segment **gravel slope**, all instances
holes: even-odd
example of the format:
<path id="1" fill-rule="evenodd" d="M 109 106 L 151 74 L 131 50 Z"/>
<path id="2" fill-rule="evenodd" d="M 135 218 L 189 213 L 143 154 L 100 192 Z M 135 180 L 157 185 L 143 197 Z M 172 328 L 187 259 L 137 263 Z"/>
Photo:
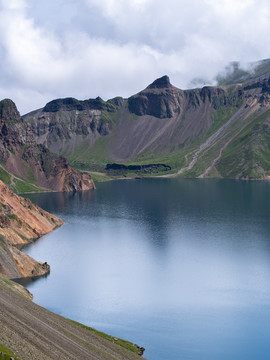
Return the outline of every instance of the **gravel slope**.
<path id="1" fill-rule="evenodd" d="M 0 279 L 0 342 L 11 350 L 17 356 L 22 360 L 33 360 L 64 359 L 121 359 L 125 360 L 134 359 L 142 359 L 141 357 L 123 348 L 118 345 L 108 341 L 53 313 L 37 305 L 22 295 L 12 290 Z"/>

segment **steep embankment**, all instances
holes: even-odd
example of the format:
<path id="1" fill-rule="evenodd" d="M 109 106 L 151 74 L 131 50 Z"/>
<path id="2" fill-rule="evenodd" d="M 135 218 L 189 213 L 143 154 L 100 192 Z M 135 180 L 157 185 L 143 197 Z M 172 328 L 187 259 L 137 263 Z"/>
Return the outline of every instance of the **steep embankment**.
<path id="1" fill-rule="evenodd" d="M 118 340 L 96 331 L 72 322 L 45 309 L 35 304 L 29 300 L 29 295 L 19 286 L 0 277 L 0 345 L 2 344 L 13 352 L 16 356 L 22 360 L 36 359 L 43 360 L 61 359 L 65 360 L 70 359 L 95 359 L 100 360 L 115 359 L 128 360 L 141 358 L 135 353 L 139 351 L 136 346 L 126 341 Z M 121 347 L 117 342 L 126 347 Z"/>
<path id="2" fill-rule="evenodd" d="M 94 189 L 94 184 L 89 174 L 80 172 L 72 168 L 66 159 L 52 153 L 45 147 L 37 144 L 31 126 L 22 119 L 14 103 L 10 99 L 6 99 L 0 102 L 0 178 L 11 187 L 19 192 L 32 191 L 36 191 L 42 188 L 57 191 L 69 191 Z"/>
<path id="3" fill-rule="evenodd" d="M 48 273 L 50 266 L 46 263 L 40 263 L 23 253 L 19 250 L 22 246 L 31 242 L 43 235 L 53 230 L 64 222 L 53 215 L 48 213 L 33 203 L 28 199 L 20 197 L 10 190 L 4 183 L 0 181 L 0 273 L 7 278 L 15 278 L 35 276 L 39 276 Z"/>
<path id="4" fill-rule="evenodd" d="M 170 173 L 180 176 L 199 177 L 209 177 L 255 178 L 266 179 L 270 174 L 270 165 L 268 158 L 270 151 L 269 125 L 270 93 L 270 83 L 269 72 L 263 72 L 263 63 L 256 73 L 255 69 L 253 75 L 245 78 L 245 83 L 214 87 L 205 87 L 201 89 L 183 90 L 174 87 L 167 76 L 158 79 L 141 92 L 127 99 L 116 98 L 106 102 L 100 99 L 80 101 L 71 98 L 54 100 L 43 108 L 26 115 L 24 119 L 31 125 L 38 143 L 44 144 L 57 153 L 67 156 L 73 165 L 82 169 L 105 171 L 107 163 L 118 163 L 133 165 L 163 164 L 167 166 L 160 173 L 164 172 L 170 167 Z"/>

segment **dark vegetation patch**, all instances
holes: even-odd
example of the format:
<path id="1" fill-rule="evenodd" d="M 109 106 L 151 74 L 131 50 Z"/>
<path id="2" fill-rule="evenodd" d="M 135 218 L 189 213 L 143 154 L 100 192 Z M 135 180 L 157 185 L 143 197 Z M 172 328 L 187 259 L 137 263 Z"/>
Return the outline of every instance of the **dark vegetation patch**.
<path id="1" fill-rule="evenodd" d="M 107 173 L 112 174 L 125 174 L 130 171 L 139 174 L 153 174 L 171 170 L 171 166 L 164 164 L 155 164 L 135 165 L 127 165 L 112 163 L 114 164 L 107 164 L 105 169 Z"/>

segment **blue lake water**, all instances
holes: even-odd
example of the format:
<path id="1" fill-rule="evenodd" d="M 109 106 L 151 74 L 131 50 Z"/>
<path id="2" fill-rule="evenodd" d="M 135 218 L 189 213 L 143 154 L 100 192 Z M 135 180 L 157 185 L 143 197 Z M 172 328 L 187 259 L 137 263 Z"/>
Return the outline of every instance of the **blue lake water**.
<path id="1" fill-rule="evenodd" d="M 35 302 L 55 312 L 116 336 L 127 339 L 146 348 L 145 357 L 150 360 L 185 360 L 262 360 L 270 358 L 270 183 L 225 180 L 181 179 L 143 179 L 139 180 L 123 180 L 97 184 L 97 188 L 94 192 L 34 194 L 28 196 L 45 209 L 59 216 L 65 221 L 65 225 L 26 248 L 24 252 L 41 261 L 47 261 L 51 266 L 51 275 L 26 285 L 33 294 Z"/>

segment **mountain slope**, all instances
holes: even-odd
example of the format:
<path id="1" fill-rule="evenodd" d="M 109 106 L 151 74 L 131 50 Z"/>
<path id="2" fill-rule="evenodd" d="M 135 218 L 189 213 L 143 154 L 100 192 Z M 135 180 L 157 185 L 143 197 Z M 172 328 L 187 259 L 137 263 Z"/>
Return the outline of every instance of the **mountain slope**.
<path id="1" fill-rule="evenodd" d="M 71 321 L 53 313 L 37 305 L 18 292 L 18 288 L 11 282 L 0 277 L 0 349 L 2 344 L 13 352 L 16 356 L 22 360 L 36 359 L 40 360 L 57 359 L 68 360 L 83 359 L 104 360 L 113 359 L 122 360 L 143 359 L 137 355 L 138 351 L 137 347 L 131 343 L 120 339 L 114 342 L 114 337 L 99 332 L 95 330 Z"/>
<path id="2" fill-rule="evenodd" d="M 93 189 L 94 185 L 90 176 L 85 173 L 83 174 L 71 168 L 66 159 L 58 156 L 52 153 L 45 147 L 37 144 L 32 130 L 31 126 L 22 119 L 14 103 L 8 99 L 0 101 L 0 178 L 14 189 L 18 191 L 36 191 L 42 188 L 58 191 L 68 191 Z"/>
<path id="3" fill-rule="evenodd" d="M 105 102 L 101 99 L 81 101 L 73 99 L 59 99 L 47 104 L 44 108 L 25 115 L 24 119 L 31 125 L 38 143 L 44 144 L 57 153 L 67 156 L 73 166 L 83 169 L 104 171 L 107 163 L 120 163 L 137 165 L 164 164 L 163 170 L 172 174 L 176 172 L 179 176 L 206 177 L 258 178 L 263 179 L 270 175 L 267 157 L 269 153 L 268 128 L 270 102 L 269 97 L 270 78 L 268 72 L 261 69 L 256 77 L 256 73 L 246 83 L 214 87 L 205 87 L 201 89 L 183 90 L 174 87 L 167 76 L 157 79 L 144 90 L 127 99 L 117 98 Z"/>

